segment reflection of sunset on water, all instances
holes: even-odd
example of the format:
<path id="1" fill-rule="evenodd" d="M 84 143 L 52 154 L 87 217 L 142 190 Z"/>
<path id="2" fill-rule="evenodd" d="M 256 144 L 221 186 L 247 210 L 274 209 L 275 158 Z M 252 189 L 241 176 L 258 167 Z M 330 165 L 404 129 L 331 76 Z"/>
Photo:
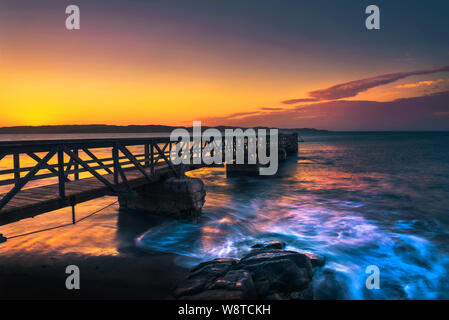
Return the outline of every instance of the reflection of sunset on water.
<path id="1" fill-rule="evenodd" d="M 117 235 L 117 206 L 109 208 L 103 212 L 88 219 L 72 225 L 71 207 L 62 209 L 41 215 L 31 219 L 22 220 L 22 221 L 1 227 L 1 233 L 8 237 L 12 237 L 26 233 L 68 224 L 67 226 L 47 231 L 10 239 L 6 243 L 0 244 L 2 248 L 2 255 L 20 256 L 29 253 L 38 253 L 46 255 L 62 255 L 72 253 L 86 255 L 116 255 L 119 253 L 118 249 L 121 245 Z M 76 208 L 77 219 L 80 219 L 98 210 L 115 201 L 114 197 L 106 197 L 101 199 L 96 200 L 77 205 Z"/>

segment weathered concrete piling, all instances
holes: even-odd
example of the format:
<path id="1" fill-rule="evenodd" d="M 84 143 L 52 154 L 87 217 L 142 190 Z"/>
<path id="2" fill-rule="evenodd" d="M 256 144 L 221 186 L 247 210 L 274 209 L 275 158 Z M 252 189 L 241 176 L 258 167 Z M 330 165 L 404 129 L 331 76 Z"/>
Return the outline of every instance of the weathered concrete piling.
<path id="1" fill-rule="evenodd" d="M 205 192 L 204 184 L 201 179 L 183 176 L 181 177 L 172 177 L 157 183 L 147 184 L 135 190 L 135 194 L 133 197 L 123 196 L 119 196 L 120 208 L 139 210 L 158 215 L 169 216 L 177 218 L 193 218 L 199 215 L 205 202 L 206 190 Z"/>
<path id="2" fill-rule="evenodd" d="M 226 173 L 227 177 L 229 177 L 239 175 L 254 176 L 258 176 L 259 174 L 259 170 L 260 164 L 240 164 L 226 163 Z"/>
<path id="3" fill-rule="evenodd" d="M 278 162 L 284 162 L 287 158 L 288 155 L 292 155 L 298 153 L 298 135 L 295 131 L 294 133 L 279 133 L 278 140 Z M 261 164 L 256 159 L 257 163 L 255 164 L 251 164 L 247 163 L 249 157 L 247 153 L 245 153 L 245 164 L 226 163 L 226 170 L 227 176 L 245 175 L 250 176 L 258 176 L 260 171 Z M 267 148 L 268 154 L 270 150 L 269 143 L 267 143 Z"/>
<path id="4" fill-rule="evenodd" d="M 282 162 L 286 160 L 287 158 L 287 153 L 285 149 L 283 148 L 279 148 L 278 151 L 278 158 L 279 162 Z"/>
<path id="5" fill-rule="evenodd" d="M 296 154 L 298 151 L 298 135 L 296 132 L 291 134 L 281 133 L 279 135 L 279 150 L 284 149 L 285 151 L 288 155 L 292 154 Z"/>
<path id="6" fill-rule="evenodd" d="M 119 195 L 120 208 L 139 210 L 158 215 L 169 216 L 177 218 L 189 218 L 196 217 L 200 214 L 205 201 L 206 192 L 203 183 L 200 179 L 183 176 L 181 177 L 172 177 L 156 183 L 146 184 L 135 189 L 133 196 L 127 195 Z M 281 133 L 278 138 L 278 161 L 284 161 L 288 155 L 297 152 L 298 146 L 298 133 L 288 134 Z M 252 164 L 241 164 L 227 163 L 226 166 L 227 175 L 239 174 L 250 175 L 259 175 L 260 163 Z M 244 157 L 248 160 L 248 154 Z"/>

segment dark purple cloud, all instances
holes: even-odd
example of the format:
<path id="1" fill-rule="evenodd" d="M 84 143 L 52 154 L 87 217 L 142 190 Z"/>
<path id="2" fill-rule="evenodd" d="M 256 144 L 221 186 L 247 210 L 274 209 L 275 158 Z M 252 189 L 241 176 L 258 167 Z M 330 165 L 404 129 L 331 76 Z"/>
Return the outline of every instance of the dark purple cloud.
<path id="1" fill-rule="evenodd" d="M 364 79 L 356 80 L 332 86 L 326 89 L 322 89 L 309 92 L 309 96 L 318 100 L 333 100 L 352 97 L 371 88 L 383 85 L 408 77 L 418 75 L 431 74 L 441 72 L 449 72 L 449 66 L 445 66 L 439 68 L 406 72 L 402 72 L 386 74 Z"/>
<path id="2" fill-rule="evenodd" d="M 449 91 L 417 97 L 399 99 L 389 102 L 363 101 L 352 101 L 342 100 L 321 102 L 279 111 L 268 111 L 236 118 L 232 117 L 210 118 L 210 122 L 214 125 L 226 125 L 246 127 L 253 126 L 268 126 L 284 128 L 312 127 L 321 129 L 349 131 L 401 130 L 449 130 Z"/>

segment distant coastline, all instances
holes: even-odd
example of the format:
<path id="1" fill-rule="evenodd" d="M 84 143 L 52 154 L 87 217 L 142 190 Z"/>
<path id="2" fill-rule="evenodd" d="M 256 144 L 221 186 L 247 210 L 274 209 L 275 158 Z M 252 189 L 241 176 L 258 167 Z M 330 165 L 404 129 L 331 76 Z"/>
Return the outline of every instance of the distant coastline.
<path id="1" fill-rule="evenodd" d="M 4 127 L 0 127 L 0 134 L 60 134 L 83 133 L 148 133 L 169 132 L 177 128 L 183 128 L 191 130 L 191 127 L 180 127 L 160 125 L 130 125 L 126 126 L 94 124 L 95 125 L 62 125 L 40 126 L 24 126 Z M 281 131 L 304 132 L 329 132 L 326 130 L 321 130 L 313 128 L 288 128 L 286 129 L 282 128 Z M 230 126 L 216 126 L 217 129 L 222 130 L 229 128 L 237 128 Z M 207 126 L 203 126 L 204 130 L 208 128 Z M 259 128 L 268 128 L 266 127 L 256 127 Z"/>

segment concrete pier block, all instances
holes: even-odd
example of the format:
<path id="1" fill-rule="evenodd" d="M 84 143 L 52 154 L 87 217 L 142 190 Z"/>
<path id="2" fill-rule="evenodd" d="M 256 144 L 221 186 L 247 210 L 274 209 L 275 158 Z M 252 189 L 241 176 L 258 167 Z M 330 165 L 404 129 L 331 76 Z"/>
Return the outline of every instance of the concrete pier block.
<path id="1" fill-rule="evenodd" d="M 289 154 L 296 154 L 298 151 L 298 135 L 297 133 L 293 133 L 287 134 L 282 132 L 279 136 L 279 148 L 284 148 L 288 155 Z"/>
<path id="2" fill-rule="evenodd" d="M 283 148 L 279 148 L 278 151 L 278 158 L 279 162 L 282 162 L 286 160 L 287 158 L 287 151 Z"/>
<path id="3" fill-rule="evenodd" d="M 238 176 L 242 175 L 249 176 L 258 176 L 259 174 L 259 169 L 260 165 L 258 164 L 237 164 L 229 163 L 231 164 L 226 164 L 226 173 L 227 177 Z"/>
<path id="4" fill-rule="evenodd" d="M 119 203 L 121 208 L 143 211 L 153 214 L 179 218 L 193 218 L 199 216 L 205 201 L 206 192 L 202 180 L 197 178 L 190 178 L 185 176 L 180 178 L 172 177 L 160 182 L 146 185 L 135 190 L 135 196 L 131 197 L 119 196 Z"/>

